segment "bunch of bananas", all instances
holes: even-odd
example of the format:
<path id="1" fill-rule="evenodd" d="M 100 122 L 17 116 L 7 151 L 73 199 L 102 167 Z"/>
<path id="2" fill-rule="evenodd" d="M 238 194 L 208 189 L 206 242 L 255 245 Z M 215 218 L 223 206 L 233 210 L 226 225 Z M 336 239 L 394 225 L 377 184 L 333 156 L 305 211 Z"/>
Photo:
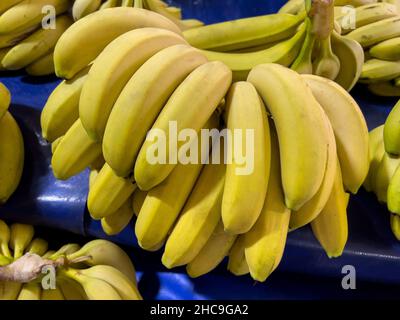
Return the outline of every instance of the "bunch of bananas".
<path id="1" fill-rule="evenodd" d="M 364 188 L 370 192 L 374 192 L 381 203 L 386 203 L 391 215 L 391 227 L 395 236 L 400 242 L 400 132 L 398 124 L 400 120 L 400 102 L 394 106 L 384 125 L 379 126 L 370 132 L 370 168 L 368 176 L 364 184 Z"/>
<path id="2" fill-rule="evenodd" d="M 8 110 L 11 102 L 11 95 L 7 88 L 0 82 L 0 204 L 4 204 L 14 192 L 20 183 L 24 165 L 24 144 L 22 134 L 16 121 Z"/>
<path id="3" fill-rule="evenodd" d="M 137 215 L 135 231 L 140 247 L 154 252 L 166 245 L 162 261 L 167 268 L 185 265 L 190 276 L 196 277 L 211 271 L 229 254 L 229 270 L 238 275 L 250 272 L 254 279 L 263 282 L 278 265 L 282 256 L 288 231 L 310 224 L 317 238 L 331 258 L 341 255 L 347 239 L 347 222 L 346 209 L 349 197 L 348 192 L 356 193 L 368 173 L 368 132 L 364 118 L 357 104 L 344 89 L 333 81 L 313 75 L 302 75 L 279 64 L 263 64 L 252 69 L 246 81 L 232 84 L 232 71 L 220 61 L 210 62 L 202 52 L 190 46 L 173 23 L 160 15 L 133 8 L 116 8 L 97 12 L 78 21 L 62 35 L 55 49 L 56 74 L 66 79 L 53 92 L 43 110 L 41 120 L 43 136 L 53 144 L 52 169 L 57 178 L 66 179 L 91 166 L 88 209 L 93 218 L 102 222 L 103 228 L 109 235 L 118 233 Z M 175 122 L 177 133 L 186 128 L 198 133 L 202 129 L 241 130 L 254 129 L 254 168 L 248 175 L 237 175 L 243 165 L 238 158 L 220 162 L 208 161 L 187 161 L 187 151 L 196 148 L 193 139 L 180 138 L 172 146 L 171 122 Z M 149 161 L 148 154 L 154 154 L 154 139 L 147 133 L 164 132 L 167 146 L 163 152 L 167 163 Z M 219 155 L 232 154 L 233 146 L 212 142 L 199 144 L 199 154 L 210 154 L 209 160 Z M 246 134 L 239 139 L 246 146 Z M 209 138 L 201 136 L 200 143 Z M 348 119 L 344 127 L 343 118 Z"/>
<path id="4" fill-rule="evenodd" d="M 0 281 L 0 300 L 137 300 L 142 299 L 136 285 L 136 277 L 135 270 L 129 257 L 121 248 L 111 242 L 104 240 L 94 240 L 81 247 L 77 244 L 66 244 L 56 251 L 48 250 L 48 242 L 40 238 L 34 238 L 34 227 L 27 225 L 14 223 L 9 227 L 4 221 L 0 220 Z M 34 267 L 38 264 L 31 263 L 32 260 L 40 262 L 40 266 L 48 266 L 52 265 L 56 267 L 56 278 L 55 289 L 44 289 L 41 284 L 43 277 L 42 270 Z"/>

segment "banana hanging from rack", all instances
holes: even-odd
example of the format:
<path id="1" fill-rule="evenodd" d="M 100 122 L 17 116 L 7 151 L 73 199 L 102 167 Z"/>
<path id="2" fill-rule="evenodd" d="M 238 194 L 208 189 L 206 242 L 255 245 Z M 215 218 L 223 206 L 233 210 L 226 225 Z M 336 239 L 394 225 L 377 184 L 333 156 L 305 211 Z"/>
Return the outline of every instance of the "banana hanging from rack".
<path id="1" fill-rule="evenodd" d="M 393 108 L 390 113 L 385 122 L 383 135 L 385 148 L 386 152 L 390 154 L 400 156 L 400 130 L 399 126 L 400 118 L 400 102 L 398 102 Z"/>
<path id="2" fill-rule="evenodd" d="M 94 12 L 98 10 L 101 4 L 101 0 L 75 0 L 72 6 L 72 15 L 75 21 L 76 21 L 88 15 L 89 14 Z"/>
<path id="3" fill-rule="evenodd" d="M 53 56 L 53 52 L 51 52 L 46 55 L 33 62 L 33 63 L 26 67 L 25 70 L 29 75 L 34 76 L 45 76 L 54 74 L 55 69 L 54 68 Z"/>
<path id="4" fill-rule="evenodd" d="M 102 51 L 108 44 L 119 36 L 131 30 L 146 27 L 160 28 L 169 30 L 179 35 L 181 33 L 179 29 L 174 23 L 158 14 L 145 10 L 141 9 L 121 7 L 105 9 L 94 13 L 74 23 L 60 38 L 55 48 L 54 59 L 56 75 L 60 77 L 69 79 L 93 61 Z"/>
<path id="5" fill-rule="evenodd" d="M 375 182 L 375 178 L 378 167 L 384 155 L 385 151 L 383 139 L 384 125 L 382 125 L 372 130 L 369 134 L 369 152 L 370 166 L 368 175 L 363 184 L 364 188 L 369 192 L 373 191 L 374 186 Z"/>

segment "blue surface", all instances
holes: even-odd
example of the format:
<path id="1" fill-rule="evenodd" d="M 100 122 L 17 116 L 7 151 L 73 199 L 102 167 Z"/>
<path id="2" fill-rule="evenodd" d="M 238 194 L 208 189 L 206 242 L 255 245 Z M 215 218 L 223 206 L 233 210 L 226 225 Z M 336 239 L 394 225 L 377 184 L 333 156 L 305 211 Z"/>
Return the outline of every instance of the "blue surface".
<path id="1" fill-rule="evenodd" d="M 138 265 L 141 290 L 148 299 L 202 299 L 206 298 L 217 299 L 265 299 L 270 298 L 274 299 L 349 298 L 374 297 L 383 298 L 387 297 L 400 298 L 400 246 L 390 231 L 388 211 L 380 205 L 373 195 L 361 191 L 359 195 L 352 197 L 349 207 L 349 241 L 342 258 L 329 260 L 314 238 L 308 226 L 289 235 L 284 257 L 278 271 L 274 273 L 266 284 L 256 284 L 247 277 L 235 277 L 227 273 L 224 264 L 211 274 L 196 280 L 189 279 L 185 274 L 183 269 L 168 271 L 160 264 L 160 253 L 148 253 L 135 248 L 131 249 L 131 253 Z M 13 97 L 11 112 L 15 115 L 23 130 L 27 155 L 24 173 L 21 185 L 7 205 L 0 208 L 0 216 L 10 219 L 58 228 L 80 234 L 107 238 L 102 231 L 99 223 L 90 219 L 85 210 L 87 190 L 87 172 L 65 182 L 55 181 L 50 166 L 50 147 L 41 139 L 39 122 L 40 112 L 48 96 L 60 80 L 53 77 L 32 78 L 22 73 L 16 74 L 1 74 L 0 80 L 11 90 Z M 272 7 L 277 8 L 285 1 L 252 0 L 220 1 L 182 0 L 168 2 L 178 5 L 182 4 L 186 18 L 198 18 L 208 23 L 272 12 Z M 366 117 L 370 129 L 382 124 L 397 99 L 375 97 L 360 86 L 354 89 L 352 93 L 359 102 Z M 351 292 L 342 290 L 340 285 L 342 267 L 348 264 L 355 266 L 361 290 Z M 129 246 L 136 246 L 132 223 L 123 233 L 110 239 Z"/>

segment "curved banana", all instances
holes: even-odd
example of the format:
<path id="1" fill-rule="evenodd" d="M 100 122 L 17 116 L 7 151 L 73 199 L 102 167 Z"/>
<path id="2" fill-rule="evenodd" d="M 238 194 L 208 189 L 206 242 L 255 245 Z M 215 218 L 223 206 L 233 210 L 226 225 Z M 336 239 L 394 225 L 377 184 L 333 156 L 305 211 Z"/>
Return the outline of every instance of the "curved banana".
<path id="1" fill-rule="evenodd" d="M 17 123 L 10 113 L 7 111 L 4 116 L 0 120 L 0 176 L 2 181 L 0 185 L 0 203 L 5 203 L 18 187 L 22 175 L 24 164 L 24 144 L 22 135 Z"/>
<path id="2" fill-rule="evenodd" d="M 395 37 L 397 38 L 390 39 L 379 43 L 371 48 L 370 48 L 369 52 L 372 57 L 383 60 L 387 60 L 396 61 L 400 60 L 400 37 Z"/>
<path id="3" fill-rule="evenodd" d="M 227 232 L 233 234 L 239 234 L 248 232 L 256 222 L 261 212 L 266 197 L 270 170 L 271 147 L 270 136 L 270 130 L 264 105 L 255 88 L 250 82 L 238 82 L 233 84 L 226 99 L 226 113 L 227 129 L 234 134 L 234 141 L 228 141 L 228 148 L 227 153 L 231 155 L 227 166 L 223 196 L 222 201 L 222 219 Z M 253 135 L 253 154 L 245 156 L 251 156 L 252 165 L 243 163 L 243 159 L 239 159 L 236 155 L 241 147 L 240 154 L 245 150 L 245 146 L 251 142 L 247 141 L 247 131 L 251 131 Z"/>
<path id="4" fill-rule="evenodd" d="M 29 75 L 34 76 L 43 76 L 50 75 L 54 74 L 53 52 L 51 52 L 46 55 L 33 62 L 33 63 L 26 67 L 25 70 Z"/>
<path id="5" fill-rule="evenodd" d="M 10 247 L 13 251 L 14 255 L 13 254 L 15 260 L 23 256 L 25 250 L 29 245 L 34 235 L 34 228 L 30 225 L 15 223 L 10 226 L 10 239 L 9 243 Z"/>
<path id="6" fill-rule="evenodd" d="M 364 117 L 357 103 L 351 96 L 351 95 L 340 86 L 334 82 L 324 78 L 311 75 L 303 75 L 304 78 L 311 89 L 315 97 L 326 113 L 331 123 L 335 133 L 338 155 L 342 172 L 344 185 L 347 190 L 355 194 L 363 183 L 368 173 L 369 167 L 369 143 L 368 128 Z M 346 119 L 346 125 L 343 124 L 343 119 Z"/>
<path id="7" fill-rule="evenodd" d="M 62 81 L 53 91 L 49 97 L 42 111 L 40 120 L 42 131 L 42 136 L 48 141 L 52 142 L 65 134 L 68 130 L 79 118 L 79 101 L 82 88 L 87 78 L 87 75 L 90 69 L 90 66 L 81 71 L 71 79 Z"/>
<path id="8" fill-rule="evenodd" d="M 359 81 L 363 83 L 369 83 L 367 84 L 381 82 L 392 80 L 400 76 L 400 61 L 390 61 L 375 59 L 371 59 L 364 63 L 361 75 Z"/>
<path id="9" fill-rule="evenodd" d="M 38 59 L 48 54 L 50 50 L 52 50 L 60 37 L 73 22 L 69 16 L 65 15 L 56 18 L 56 29 L 39 29 L 31 35 L 13 47 L 5 56 L 1 61 L 1 63 L 7 70 L 18 70 L 26 67 L 34 62 Z"/>
<path id="10" fill-rule="evenodd" d="M 180 29 L 174 23 L 158 14 L 142 9 L 121 7 L 105 9 L 94 13 L 74 23 L 60 38 L 55 48 L 54 57 L 56 76 L 69 79 L 93 61 L 110 42 L 119 36 L 131 30 L 146 27 L 150 27 L 166 29 L 181 35 Z"/>
<path id="11" fill-rule="evenodd" d="M 86 16 L 91 13 L 95 12 L 99 9 L 101 4 L 101 0 L 75 0 L 72 6 L 72 15 L 75 21 L 76 21 Z"/>
<path id="12" fill-rule="evenodd" d="M 177 141 L 177 150 L 169 150 L 170 132 L 170 119 L 176 120 L 176 128 L 178 133 L 183 129 L 193 129 L 196 133 L 202 128 L 218 106 L 221 101 L 225 96 L 231 84 L 232 78 L 232 73 L 222 62 L 209 62 L 195 69 L 181 84 L 172 95 L 158 117 L 151 130 L 165 133 L 166 142 L 166 156 L 167 164 L 159 164 L 161 163 L 149 164 L 148 155 L 154 147 L 154 142 L 147 139 L 142 146 L 136 161 L 134 171 L 135 180 L 140 189 L 145 190 L 149 190 L 164 181 L 176 166 L 182 155 L 181 147 L 185 144 L 181 141 Z M 194 100 L 193 97 L 194 91 L 198 97 Z"/>
<path id="13" fill-rule="evenodd" d="M 275 123 L 279 139 L 283 189 L 285 194 L 285 205 L 292 210 L 298 210 L 316 194 L 321 185 L 325 172 L 327 157 L 327 150 L 329 142 L 328 134 L 324 121 L 322 110 L 305 81 L 299 74 L 282 66 L 274 64 L 265 64 L 255 67 L 250 73 L 248 79 L 255 86 L 272 116 Z"/>
<path id="14" fill-rule="evenodd" d="M 134 212 L 132 206 L 132 201 L 130 197 L 119 209 L 109 216 L 101 219 L 102 228 L 107 235 L 116 235 L 123 231 L 131 221 L 134 215 Z"/>
<path id="15" fill-rule="evenodd" d="M 372 92 L 374 94 L 379 96 L 390 97 L 400 97 L 400 88 L 397 86 L 392 84 L 392 83 L 388 81 L 386 82 L 382 82 L 369 84 L 368 86 L 368 90 Z"/>
<path id="16" fill-rule="evenodd" d="M 133 170 L 136 158 L 148 131 L 155 121 L 158 115 L 174 91 L 194 69 L 207 62 L 206 58 L 195 49 L 185 45 L 176 45 L 160 51 L 143 64 L 128 82 L 115 103 L 108 120 L 103 139 L 103 153 L 106 160 L 119 176 L 128 176 Z"/>
<path id="17" fill-rule="evenodd" d="M 42 292 L 42 289 L 39 283 L 31 282 L 32 283 L 23 284 L 19 294 L 17 298 L 17 300 L 40 300 Z"/>
<path id="18" fill-rule="evenodd" d="M 384 127 L 383 136 L 386 153 L 387 152 L 390 154 L 400 156 L 400 130 L 399 126 L 400 118 L 400 102 L 398 102 L 392 109 L 386 120 Z"/>
<path id="19" fill-rule="evenodd" d="M 311 226 L 313 233 L 325 251 L 329 258 L 333 258 L 341 256 L 347 242 L 348 236 L 347 208 L 350 196 L 350 195 L 346 193 L 343 187 L 343 182 L 341 178 L 341 170 L 339 162 L 338 160 L 337 163 L 338 167 L 336 171 L 336 177 L 331 194 L 325 207 L 315 220 L 311 221 Z"/>
<path id="20" fill-rule="evenodd" d="M 400 216 L 392 214 L 390 218 L 391 229 L 393 233 L 396 238 L 396 239 L 400 241 Z"/>
<path id="21" fill-rule="evenodd" d="M 9 248 L 10 234 L 10 229 L 6 223 L 2 220 L 0 220 L 0 253 L 6 257 L 8 258 L 12 258 L 12 255 Z"/>
<path id="22" fill-rule="evenodd" d="M 81 121 L 78 119 L 65 134 L 60 142 L 53 155 L 51 163 L 55 177 L 61 180 L 65 180 L 81 172 L 97 159 L 101 154 L 101 144 L 97 143 L 90 139 L 82 125 Z"/>
<path id="23" fill-rule="evenodd" d="M 294 36 L 273 46 L 270 48 L 259 51 L 246 53 L 224 53 L 204 50 L 200 51 L 211 61 L 221 61 L 227 65 L 232 70 L 234 79 L 235 81 L 246 80 L 247 77 L 252 68 L 265 63 L 275 63 L 287 66 L 291 65 L 296 58 L 301 49 L 305 35 L 305 25 L 302 25 Z"/>
<path id="24" fill-rule="evenodd" d="M 119 209 L 130 197 L 136 188 L 136 185 L 131 180 L 123 178 L 117 176 L 108 164 L 106 163 L 100 171 L 89 191 L 87 204 L 90 215 L 97 220 L 104 218 L 111 215 Z"/>
<path id="25" fill-rule="evenodd" d="M 128 81 L 135 73 L 148 59 L 161 50 L 167 47 L 179 44 L 185 44 L 186 42 L 181 36 L 168 30 L 152 28 L 144 28 L 130 31 L 120 36 L 110 43 L 96 59 L 91 68 L 87 79 L 84 84 L 80 98 L 79 107 L 79 115 L 83 125 L 91 138 L 96 141 L 102 141 L 108 118 L 115 103 Z"/>
<path id="26" fill-rule="evenodd" d="M 0 82 L 0 119 L 3 117 L 8 110 L 11 103 L 11 95 L 9 91 L 5 85 Z"/>
<path id="27" fill-rule="evenodd" d="M 77 252 L 81 248 L 78 244 L 72 243 L 64 245 L 60 248 L 60 249 L 54 252 L 49 253 L 49 251 L 47 254 L 49 259 L 55 260 L 58 258 Z"/>
<path id="28" fill-rule="evenodd" d="M 245 246 L 246 244 L 245 235 L 241 235 L 237 237 L 237 238 L 230 251 L 227 269 L 232 273 L 237 276 L 240 276 L 248 274 L 250 272 L 249 267 L 246 260 L 245 253 Z"/>
<path id="29" fill-rule="evenodd" d="M 40 238 L 34 238 L 26 249 L 26 252 L 33 253 L 31 254 L 36 254 L 40 256 L 44 255 L 47 252 L 48 248 L 48 242 Z"/>
<path id="30" fill-rule="evenodd" d="M 369 152 L 370 166 L 368 175 L 363 184 L 364 188 L 369 192 L 373 191 L 375 183 L 375 179 L 377 170 L 380 163 L 381 162 L 385 152 L 383 139 L 384 125 L 382 125 L 372 130 L 369 134 Z"/>
<path id="31" fill-rule="evenodd" d="M 387 153 L 384 153 L 383 157 L 378 167 L 377 166 L 377 171 L 375 177 L 375 181 L 371 181 L 374 183 L 373 189 L 379 201 L 383 203 L 387 203 L 388 199 L 388 187 L 391 182 L 396 171 L 400 164 L 400 158 L 392 156 Z"/>

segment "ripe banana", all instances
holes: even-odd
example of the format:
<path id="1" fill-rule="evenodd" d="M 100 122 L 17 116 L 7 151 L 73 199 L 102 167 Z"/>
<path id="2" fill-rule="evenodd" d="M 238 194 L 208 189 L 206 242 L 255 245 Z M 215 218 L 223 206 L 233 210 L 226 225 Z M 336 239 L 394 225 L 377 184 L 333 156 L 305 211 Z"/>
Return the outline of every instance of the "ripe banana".
<path id="1" fill-rule="evenodd" d="M 303 20 L 305 16 L 300 16 L 288 14 L 271 14 L 262 16 L 248 18 L 213 24 L 202 27 L 187 30 L 183 33 L 188 42 L 194 47 L 201 49 L 207 49 L 212 51 L 223 52 L 235 50 L 262 45 L 282 40 L 293 36 L 298 26 Z"/>
<path id="2" fill-rule="evenodd" d="M 400 61 L 390 61 L 375 59 L 371 59 L 364 63 L 364 64 L 360 78 L 359 82 L 371 84 L 370 83 L 382 82 L 392 80 L 400 76 Z"/>
<path id="3" fill-rule="evenodd" d="M 372 130 L 369 134 L 369 152 L 370 166 L 368 175 L 363 185 L 365 189 L 369 192 L 373 191 L 375 183 L 375 178 L 378 167 L 383 157 L 385 152 L 383 139 L 384 125 L 382 125 Z"/>
<path id="4" fill-rule="evenodd" d="M 36 254 L 40 256 L 44 255 L 47 252 L 48 248 L 48 242 L 40 238 L 34 238 L 26 249 L 26 252 L 33 253 L 31 254 Z"/>
<path id="5" fill-rule="evenodd" d="M 55 260 L 58 258 L 77 252 L 81 248 L 78 244 L 72 243 L 64 245 L 60 248 L 60 249 L 55 252 L 49 253 L 48 254 L 49 259 Z"/>
<path id="6" fill-rule="evenodd" d="M 43 10 L 47 6 L 51 6 L 55 11 L 57 15 L 64 13 L 69 9 L 70 4 L 70 0 L 23 0 L 8 10 L 0 16 L 0 34 L 3 35 L 13 33 L 24 33 L 32 31 L 32 29 L 38 28 L 46 16 L 46 11 Z"/>
<path id="7" fill-rule="evenodd" d="M 25 69 L 28 74 L 32 76 L 43 76 L 50 75 L 54 74 L 53 52 L 51 52 L 46 55 L 33 62 L 33 63 L 26 67 Z"/>
<path id="8" fill-rule="evenodd" d="M 224 225 L 222 221 L 220 221 L 213 233 L 206 243 L 195 258 L 190 262 L 186 265 L 186 270 L 188 274 L 191 278 L 196 278 L 201 276 L 210 272 L 217 267 L 228 254 L 236 239 L 238 235 L 232 235 L 224 231 Z"/>
<path id="9" fill-rule="evenodd" d="M 88 299 L 84 290 L 80 284 L 74 280 L 71 279 L 66 277 L 62 277 L 64 278 L 58 279 L 57 284 L 60 288 L 64 297 L 65 297 L 65 300 L 86 300 Z"/>
<path id="10" fill-rule="evenodd" d="M 379 96 L 390 97 L 400 97 L 400 89 L 398 86 L 394 85 L 390 82 L 381 82 L 379 83 L 373 83 L 368 85 L 368 90 L 372 92 L 374 94 Z"/>
<path id="11" fill-rule="evenodd" d="M 4 116 L 0 120 L 0 176 L 2 177 L 0 187 L 0 203 L 5 203 L 14 192 L 19 184 L 22 175 L 24 163 L 24 144 L 22 135 L 17 123 L 9 112 L 7 111 Z"/>
<path id="12" fill-rule="evenodd" d="M 9 107 L 11 103 L 11 95 L 9 91 L 5 85 L 0 82 L 0 120 L 8 110 Z"/>
<path id="13" fill-rule="evenodd" d="M 369 52 L 371 56 L 378 59 L 396 61 L 400 60 L 400 37 L 395 37 L 397 38 L 390 39 L 379 43 L 371 48 L 370 48 Z"/>
<path id="14" fill-rule="evenodd" d="M 119 247 L 115 244 L 109 241 L 98 239 L 100 240 L 94 240 L 86 244 L 81 248 L 77 251 L 67 255 L 67 259 L 70 261 L 80 257 L 89 257 L 89 259 L 84 261 L 83 263 L 90 266 L 99 265 L 108 265 L 114 267 L 119 270 L 127 276 L 130 281 L 134 281 L 136 284 L 136 275 L 134 267 L 128 255 Z"/>
<path id="15" fill-rule="evenodd" d="M 133 194 L 132 197 L 132 207 L 135 215 L 138 216 L 141 209 L 146 198 L 148 193 L 145 191 L 143 191 L 138 188 L 137 188 Z"/>
<path id="16" fill-rule="evenodd" d="M 387 203 L 388 197 L 388 188 L 391 181 L 396 171 L 400 164 L 400 158 L 392 156 L 387 153 L 384 153 L 383 157 L 377 169 L 375 180 L 371 182 L 374 183 L 373 189 L 379 201 L 383 203 Z"/>
<path id="17" fill-rule="evenodd" d="M 283 187 L 285 195 L 285 205 L 292 210 L 298 210 L 316 194 L 321 185 L 325 172 L 327 157 L 327 149 L 329 142 L 328 133 L 325 126 L 322 110 L 305 81 L 299 74 L 282 66 L 274 64 L 265 64 L 255 67 L 250 73 L 248 79 L 257 89 L 273 118 L 276 126 L 279 140 Z M 298 159 L 302 159 L 301 163 Z"/>
<path id="18" fill-rule="evenodd" d="M 173 267 L 185 265 L 195 258 L 211 236 L 218 223 L 221 218 L 221 204 L 224 185 L 226 167 L 224 163 L 218 164 L 209 164 L 205 165 L 196 184 L 185 205 L 180 216 L 167 241 L 162 259 L 162 264 L 169 269 Z"/>
<path id="19" fill-rule="evenodd" d="M 49 97 L 42 111 L 40 122 L 41 120 L 42 135 L 46 140 L 52 142 L 65 134 L 68 130 L 76 121 L 79 117 L 79 101 L 81 92 L 83 85 L 87 78 L 90 67 L 87 67 L 81 71 L 71 79 L 62 81 L 53 91 Z"/>
<path id="20" fill-rule="evenodd" d="M 347 38 L 355 40 L 361 44 L 365 48 L 372 46 L 380 42 L 393 38 L 400 36 L 400 17 L 396 16 L 391 18 L 386 19 L 358 28 L 346 35 Z"/>
<path id="21" fill-rule="evenodd" d="M 60 288 L 56 287 L 55 289 L 42 289 L 40 300 L 49 300 L 54 301 L 61 300 L 65 300 L 64 296 Z"/>
<path id="22" fill-rule="evenodd" d="M 400 241 L 400 218 L 398 215 L 394 215 L 392 214 L 390 218 L 391 229 L 393 233 L 396 238 L 396 239 Z"/>
<path id="23" fill-rule="evenodd" d="M 400 102 L 398 102 L 393 108 L 387 118 L 384 126 L 384 130 L 383 135 L 385 148 L 386 152 L 390 154 L 400 156 L 400 130 L 399 126 L 400 118 Z"/>
<path id="24" fill-rule="evenodd" d="M 10 239 L 9 243 L 10 247 L 13 251 L 14 255 L 14 259 L 17 259 L 23 256 L 25 250 L 30 243 L 34 235 L 34 228 L 30 225 L 21 224 L 17 223 L 13 223 L 10 228 Z"/>
<path id="25" fill-rule="evenodd" d="M 12 258 L 12 255 L 9 249 L 9 246 L 8 246 L 10 238 L 10 230 L 7 224 L 2 220 L 0 220 L 0 253 L 4 256 L 8 258 Z"/>
<path id="26" fill-rule="evenodd" d="M 39 283 L 36 283 L 32 282 L 27 284 L 23 284 L 20 292 L 18 296 L 17 300 L 40 300 L 42 291 L 42 289 Z"/>
<path id="27" fill-rule="evenodd" d="M 281 175 L 279 153 L 279 145 L 275 131 L 271 135 L 271 171 L 268 183 L 268 189 L 264 204 L 259 218 L 254 226 L 249 232 L 244 235 L 245 249 L 245 257 L 252 278 L 257 281 L 264 282 L 267 278 L 278 266 L 282 258 L 286 242 L 291 211 L 285 206 L 281 180 Z"/>
<path id="28" fill-rule="evenodd" d="M 179 29 L 174 23 L 158 14 L 142 9 L 121 7 L 105 9 L 94 13 L 74 23 L 60 38 L 55 48 L 54 57 L 56 76 L 69 79 L 93 61 L 110 42 L 119 36 L 131 30 L 146 27 L 150 27 L 166 29 L 179 34 L 181 33 Z"/>
<path id="29" fill-rule="evenodd" d="M 250 272 L 249 267 L 246 260 L 245 253 L 245 246 L 246 244 L 245 235 L 242 235 L 238 236 L 229 254 L 228 267 L 227 267 L 230 272 L 237 276 L 239 276 L 247 274 Z"/>
<path id="30" fill-rule="evenodd" d="M 18 70 L 26 67 L 47 54 L 53 49 L 57 41 L 65 30 L 72 24 L 72 20 L 69 16 L 66 15 L 56 18 L 56 29 L 39 29 L 31 35 L 13 47 L 5 56 L 1 61 L 1 63 L 7 70 Z"/>
<path id="31" fill-rule="evenodd" d="M 341 178 L 341 170 L 339 162 L 337 161 L 338 167 L 336 171 L 336 176 L 331 195 L 325 207 L 315 220 L 314 219 L 311 223 L 312 230 L 314 235 L 324 249 L 329 258 L 333 258 L 341 256 L 347 242 L 348 234 L 347 211 L 347 207 L 350 195 L 346 193 L 343 187 L 343 182 Z"/>
<path id="32" fill-rule="evenodd" d="M 102 228 L 107 235 L 117 235 L 125 229 L 132 219 L 134 215 L 134 212 L 132 206 L 132 201 L 130 197 L 118 210 L 109 216 L 101 219 Z"/>
<path id="33" fill-rule="evenodd" d="M 206 58 L 195 49 L 185 45 L 176 45 L 162 50 L 149 59 L 133 76 L 122 91 L 114 105 L 107 123 L 103 141 L 103 151 L 105 159 L 119 176 L 128 176 L 133 170 L 136 158 L 148 131 L 155 121 L 158 115 L 174 91 L 194 69 L 207 62 Z"/>
<path id="34" fill-rule="evenodd" d="M 266 63 L 275 63 L 287 66 L 291 65 L 300 51 L 305 35 L 305 25 L 303 24 L 296 33 L 295 35 L 287 40 L 283 41 L 272 47 L 264 50 L 247 53 L 224 53 L 204 50 L 200 51 L 211 61 L 221 61 L 227 65 L 233 72 L 234 81 L 246 80 L 247 77 L 252 68 L 258 65 Z"/>
<path id="35" fill-rule="evenodd" d="M 96 221 L 111 215 L 119 209 L 130 197 L 136 188 L 136 185 L 128 179 L 118 177 L 107 163 L 106 163 L 100 171 L 89 191 L 87 203 L 90 214 Z"/>
<path id="36" fill-rule="evenodd" d="M 101 144 L 97 143 L 90 139 L 82 125 L 81 121 L 78 119 L 66 133 L 56 149 L 52 158 L 51 163 L 55 177 L 61 180 L 65 180 L 81 172 L 100 156 L 101 152 Z"/>
<path id="37" fill-rule="evenodd" d="M 76 21 L 88 15 L 89 14 L 94 12 L 98 10 L 101 4 L 101 0 L 75 0 L 72 7 L 72 15 L 75 21 Z"/>
<path id="38" fill-rule="evenodd" d="M 176 166 L 177 162 L 181 159 L 183 152 L 181 148 L 184 144 L 182 141 L 177 141 L 177 150 L 168 150 L 175 148 L 170 148 L 169 142 L 172 138 L 170 134 L 170 123 L 171 119 L 176 120 L 176 128 L 178 133 L 183 129 L 193 129 L 196 133 L 204 126 L 226 94 L 231 84 L 232 78 L 232 73 L 222 62 L 209 62 L 195 69 L 180 85 L 172 95 L 158 117 L 151 130 L 156 130 L 165 133 L 165 137 L 167 142 L 165 146 L 167 164 L 150 164 L 148 158 L 148 153 L 151 153 L 154 142 L 146 140 L 141 148 L 135 164 L 134 172 L 135 180 L 141 190 L 148 190 L 163 182 Z M 193 93 L 198 97 L 193 101 Z M 192 107 L 187 108 L 188 104 Z"/>
<path id="39" fill-rule="evenodd" d="M 342 172 L 344 185 L 347 190 L 355 194 L 363 183 L 368 173 L 369 165 L 369 145 L 368 128 L 364 117 L 356 101 L 340 86 L 334 82 L 324 78 L 311 75 L 303 75 L 304 78 L 311 89 L 315 97 L 326 113 L 331 123 L 335 133 L 338 155 Z M 346 124 L 343 123 L 343 118 L 346 119 Z"/>
<path id="40" fill-rule="evenodd" d="M 228 141 L 228 148 L 227 152 L 232 158 L 228 160 L 222 203 L 222 219 L 227 232 L 233 234 L 239 234 L 248 232 L 256 222 L 262 210 L 267 191 L 268 182 L 270 171 L 271 146 L 270 137 L 270 131 L 265 107 L 256 90 L 252 84 L 248 82 L 238 82 L 233 84 L 228 94 L 226 104 L 226 111 L 227 129 L 235 135 L 235 141 Z M 240 151 L 236 149 L 241 149 L 240 154 L 250 156 L 254 162 L 251 168 L 235 155 Z M 246 149 L 247 143 L 253 143 L 253 154 L 249 155 Z M 251 130 L 254 139 L 252 142 L 246 141 L 248 130 Z M 241 141 L 236 137 L 235 132 L 241 133 Z"/>
<path id="41" fill-rule="evenodd" d="M 79 104 L 79 113 L 82 123 L 90 137 L 96 141 L 102 141 L 104 132 L 108 118 L 115 103 L 128 81 L 135 73 L 148 59 L 161 50 L 167 47 L 179 44 L 185 44 L 186 42 L 181 36 L 168 30 L 152 28 L 143 28 L 130 31 L 120 36 L 110 43 L 96 59 L 83 86 Z"/>

